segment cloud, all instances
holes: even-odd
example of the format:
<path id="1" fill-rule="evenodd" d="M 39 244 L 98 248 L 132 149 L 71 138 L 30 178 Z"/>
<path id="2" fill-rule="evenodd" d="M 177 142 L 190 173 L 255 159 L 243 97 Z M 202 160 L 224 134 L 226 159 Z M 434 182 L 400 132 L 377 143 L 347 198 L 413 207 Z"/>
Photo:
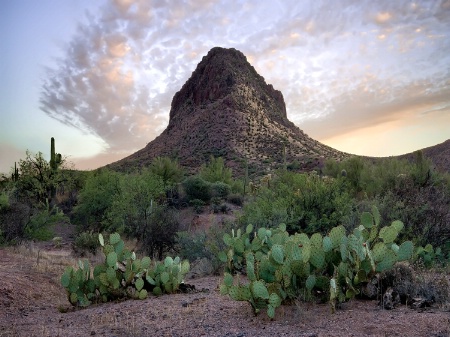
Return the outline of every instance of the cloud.
<path id="1" fill-rule="evenodd" d="M 436 88 L 428 80 L 424 80 L 397 87 L 390 82 L 372 82 L 369 87 L 363 83 L 355 89 L 333 98 L 330 104 L 335 111 L 331 114 L 319 119 L 305 121 L 303 126 L 311 131 L 311 135 L 317 138 L 322 139 L 343 135 L 353 130 L 377 126 L 388 122 L 407 125 L 411 121 L 427 114 L 431 116 L 438 114 L 449 114 L 450 85 L 446 88 Z M 323 128 L 323 119 L 326 119 L 327 127 Z"/>
<path id="2" fill-rule="evenodd" d="M 383 122 L 387 119 L 402 119 L 409 113 L 419 113 L 449 102 L 450 28 L 450 1 L 419 2 L 399 1 L 358 1 L 354 0 L 326 1 L 273 1 L 262 3 L 255 1 L 196 0 L 182 1 L 110 0 L 97 13 L 88 15 L 85 23 L 79 25 L 78 33 L 68 43 L 65 57 L 47 71 L 40 98 L 41 108 L 45 113 L 63 123 L 100 137 L 107 143 L 109 152 L 122 153 L 137 150 L 157 136 L 167 126 L 171 99 L 189 77 L 202 57 L 214 46 L 233 47 L 242 51 L 266 80 L 284 93 L 289 117 L 308 133 L 317 137 L 332 137 L 352 129 Z"/>

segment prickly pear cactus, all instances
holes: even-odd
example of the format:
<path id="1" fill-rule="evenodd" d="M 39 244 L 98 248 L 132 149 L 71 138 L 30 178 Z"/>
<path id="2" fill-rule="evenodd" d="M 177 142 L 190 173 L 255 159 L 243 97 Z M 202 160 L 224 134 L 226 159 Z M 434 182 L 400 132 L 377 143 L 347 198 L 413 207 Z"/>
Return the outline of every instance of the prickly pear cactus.
<path id="1" fill-rule="evenodd" d="M 152 262 L 149 257 L 137 258 L 135 253 L 126 249 L 123 241 L 118 233 L 112 233 L 106 241 L 102 234 L 99 234 L 99 241 L 105 256 L 105 263 L 94 266 L 92 276 L 88 261 L 79 261 L 79 269 L 75 271 L 74 267 L 68 267 L 61 277 L 61 284 L 66 290 L 69 302 L 75 306 L 87 306 L 94 302 L 102 302 L 122 298 L 147 299 L 149 291 L 156 295 L 176 292 L 190 268 L 188 261 L 181 261 L 179 257 L 166 257 L 163 262 Z"/>
<path id="2" fill-rule="evenodd" d="M 314 289 L 327 294 L 333 311 L 338 303 L 351 299 L 360 293 L 360 287 L 371 279 L 376 274 L 392 268 L 396 262 L 410 260 L 414 254 L 414 246 L 410 240 L 399 244 L 395 243 L 404 225 L 399 221 L 394 221 L 391 225 L 380 228 L 380 214 L 374 206 L 370 212 L 361 213 L 360 225 L 348 234 L 343 226 L 333 227 L 326 236 L 316 233 L 309 237 L 303 233 L 287 234 L 285 225 L 270 229 L 260 228 L 253 234 L 251 225 L 243 234 L 239 231 L 224 235 L 224 242 L 229 247 L 228 252 L 222 254 L 222 261 L 227 263 L 228 271 L 220 288 L 221 294 L 228 295 L 234 300 L 250 302 L 255 313 L 266 307 L 269 318 L 275 317 L 275 310 L 284 300 L 298 298 L 300 295 L 310 299 Z M 247 273 L 248 283 L 242 285 L 237 275 L 234 279 L 232 274 L 240 264 L 245 267 L 240 269 Z M 426 250 L 421 249 L 421 255 Z"/>

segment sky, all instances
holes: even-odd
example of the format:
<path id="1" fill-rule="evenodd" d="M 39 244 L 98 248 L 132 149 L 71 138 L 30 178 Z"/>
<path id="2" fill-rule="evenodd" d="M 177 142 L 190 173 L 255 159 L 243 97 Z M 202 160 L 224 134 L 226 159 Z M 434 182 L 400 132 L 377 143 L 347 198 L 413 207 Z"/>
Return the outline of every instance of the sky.
<path id="1" fill-rule="evenodd" d="M 283 93 L 289 119 L 311 137 L 339 150 L 359 155 L 388 156 L 403 154 L 440 143 L 450 138 L 450 0 L 423 1 L 387 0 L 269 0 L 155 0 L 39 0 L 6 0 L 0 2 L 0 171 L 8 174 L 14 162 L 24 158 L 27 150 L 49 157 L 51 136 L 56 138 L 56 149 L 79 169 L 92 169 L 120 159 L 142 148 L 162 132 L 168 124 L 171 100 L 210 49 L 216 46 L 239 49 L 265 80 Z"/>

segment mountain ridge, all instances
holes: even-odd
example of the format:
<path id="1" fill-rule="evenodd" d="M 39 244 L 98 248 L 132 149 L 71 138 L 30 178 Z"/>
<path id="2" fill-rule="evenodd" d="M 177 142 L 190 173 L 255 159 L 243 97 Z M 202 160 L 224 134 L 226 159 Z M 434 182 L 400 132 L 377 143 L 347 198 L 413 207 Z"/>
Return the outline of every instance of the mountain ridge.
<path id="1" fill-rule="evenodd" d="M 293 167 L 300 172 L 320 168 L 327 159 L 341 160 L 352 155 L 332 148 L 311 138 L 287 118 L 286 107 L 282 93 L 269 84 L 264 79 L 247 60 L 243 53 L 233 48 L 214 47 L 203 57 L 190 77 L 173 97 L 169 114 L 169 124 L 162 133 L 142 149 L 107 166 L 113 169 L 125 171 L 148 166 L 156 156 L 166 156 L 177 160 L 189 173 L 194 173 L 213 156 L 221 156 L 236 175 L 242 175 L 247 164 L 250 174 L 264 174 L 274 169 L 285 166 Z M 450 172 L 450 139 L 442 143 L 422 149 L 424 155 L 432 160 L 438 169 Z M 415 153 L 407 153 L 393 158 L 413 158 Z M 369 159 L 376 159 L 375 157 L 361 156 Z"/>
<path id="2" fill-rule="evenodd" d="M 169 115 L 170 119 L 167 128 L 144 148 L 123 159 L 111 164 L 110 167 L 121 170 L 135 166 L 147 166 L 156 156 L 166 156 L 178 159 L 181 165 L 194 172 L 212 156 L 222 156 L 229 167 L 238 174 L 243 172 L 245 163 L 249 165 L 251 171 L 263 173 L 287 164 L 295 163 L 301 169 L 312 169 L 328 158 L 342 159 L 350 155 L 325 145 L 307 136 L 303 131 L 287 119 L 286 107 L 282 93 L 266 83 L 264 79 L 247 60 L 243 53 L 233 48 L 214 47 L 204 56 L 188 80 L 173 97 Z"/>
<path id="3" fill-rule="evenodd" d="M 415 158 L 415 153 L 418 151 L 422 151 L 423 155 L 427 158 L 431 159 L 431 160 L 436 168 L 441 171 L 450 173 L 450 138 L 444 142 L 409 153 L 398 156 L 394 156 L 398 158 L 404 158 L 413 161 Z"/>

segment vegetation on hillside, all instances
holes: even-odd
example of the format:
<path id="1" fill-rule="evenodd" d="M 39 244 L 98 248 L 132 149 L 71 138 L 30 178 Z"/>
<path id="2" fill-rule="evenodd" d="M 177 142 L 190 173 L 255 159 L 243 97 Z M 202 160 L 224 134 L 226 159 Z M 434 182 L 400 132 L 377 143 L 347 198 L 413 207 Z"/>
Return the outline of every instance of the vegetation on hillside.
<path id="1" fill-rule="evenodd" d="M 418 152 L 413 162 L 391 158 L 376 161 L 355 157 L 339 162 L 328 160 L 320 170 L 302 174 L 285 168 L 252 180 L 233 177 L 231 169 L 226 167 L 222 158 L 212 158 L 196 175 L 186 176 L 177 161 L 166 157 L 156 158 L 150 167 L 129 173 L 119 173 L 106 168 L 85 172 L 72 171 L 61 156 L 52 155 L 50 162 L 44 160 L 42 153 L 34 155 L 28 153 L 13 170 L 10 177 L 2 177 L 0 197 L 0 241 L 5 244 L 14 244 L 24 239 L 47 240 L 52 238 L 52 224 L 72 222 L 78 231 L 73 247 L 79 252 L 97 250 L 99 233 L 108 237 L 109 233 L 136 240 L 141 252 L 149 255 L 148 259 L 163 260 L 169 255 L 178 254 L 183 258 L 191 260 L 205 258 L 211 261 L 214 270 L 227 269 L 230 274 L 225 278 L 222 292 L 236 299 L 249 301 L 255 310 L 268 307 L 271 318 L 278 304 L 300 292 L 318 290 L 327 292 L 332 303 L 341 302 L 359 293 L 361 284 L 366 283 L 378 272 L 391 268 L 395 262 L 413 258 L 428 266 L 448 263 L 450 255 L 450 177 L 434 170 L 431 162 Z M 143 271 L 135 271 L 134 276 L 120 276 L 115 264 L 105 259 L 105 270 L 114 267 L 116 278 L 111 274 L 108 280 L 83 278 L 89 268 L 82 263 L 79 270 L 66 271 L 63 282 L 71 302 L 76 305 L 86 305 L 93 301 L 106 300 L 118 290 L 113 283 L 126 281 L 135 288 L 135 297 L 144 299 L 140 280 Z M 234 221 L 215 225 L 208 232 L 192 233 L 181 230 L 180 211 L 191 206 L 195 212 L 227 212 L 231 201 L 241 209 L 234 215 Z M 309 272 L 292 267 L 291 260 L 297 261 L 298 253 L 290 257 L 292 242 L 307 245 L 312 240 L 320 255 L 301 260 Z M 251 285 L 236 286 L 230 278 L 235 271 L 246 273 Z M 380 223 L 387 225 L 372 236 L 372 227 L 368 222 L 369 214 L 378 228 Z M 104 246 L 105 256 L 109 256 L 111 248 Z M 263 268 L 266 260 L 273 264 Z M 337 230 L 340 238 L 334 238 Z"/>

